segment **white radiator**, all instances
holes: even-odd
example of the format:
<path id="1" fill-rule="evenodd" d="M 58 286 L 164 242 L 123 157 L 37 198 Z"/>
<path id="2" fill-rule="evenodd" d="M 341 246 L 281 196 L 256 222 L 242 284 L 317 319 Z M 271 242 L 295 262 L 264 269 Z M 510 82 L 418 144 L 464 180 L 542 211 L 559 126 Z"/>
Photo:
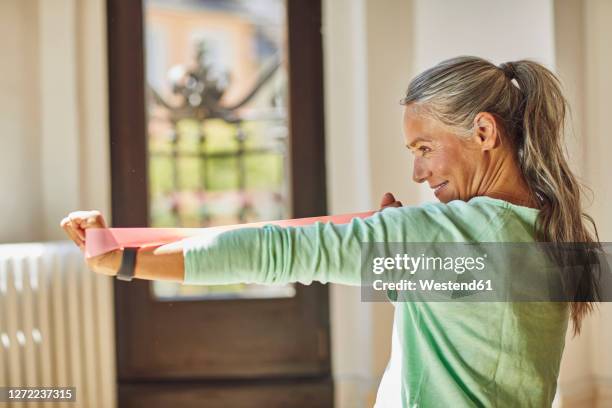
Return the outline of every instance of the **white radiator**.
<path id="1" fill-rule="evenodd" d="M 70 242 L 52 242 L 48 243 L 12 244 L 0 245 L 0 386 L 19 387 L 48 386 L 63 387 L 76 387 L 76 402 L 51 403 L 55 407 L 116 407 L 114 328 L 112 285 L 111 278 L 95 274 L 87 270 L 80 250 Z M 13 403 L 17 407 L 48 407 L 48 402 L 26 403 Z"/>

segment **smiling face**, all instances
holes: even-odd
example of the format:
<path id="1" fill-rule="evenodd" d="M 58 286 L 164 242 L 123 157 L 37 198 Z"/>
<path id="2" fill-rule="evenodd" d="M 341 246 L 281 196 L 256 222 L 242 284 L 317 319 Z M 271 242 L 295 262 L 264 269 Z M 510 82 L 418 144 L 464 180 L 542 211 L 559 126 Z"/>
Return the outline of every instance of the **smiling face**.
<path id="1" fill-rule="evenodd" d="M 422 108 L 412 104 L 404 107 L 404 136 L 406 145 L 415 155 L 413 174 L 413 181 L 420 183 L 427 182 L 434 191 L 435 196 L 444 203 L 457 199 L 467 201 L 480 193 L 484 177 L 483 170 L 486 158 L 483 141 L 475 135 L 471 137 L 460 136 L 453 132 L 436 120 L 428 115 L 424 114 Z"/>

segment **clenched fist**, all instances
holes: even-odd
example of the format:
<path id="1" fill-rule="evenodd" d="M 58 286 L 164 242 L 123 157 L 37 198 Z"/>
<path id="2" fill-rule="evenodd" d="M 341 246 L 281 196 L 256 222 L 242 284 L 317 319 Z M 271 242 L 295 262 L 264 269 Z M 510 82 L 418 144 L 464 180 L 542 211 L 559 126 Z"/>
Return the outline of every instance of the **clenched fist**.
<path id="1" fill-rule="evenodd" d="M 380 210 L 382 210 L 389 207 L 402 207 L 402 203 L 400 201 L 396 200 L 392 193 L 388 192 L 384 194 L 380 204 Z"/>
<path id="2" fill-rule="evenodd" d="M 102 215 L 99 211 L 95 210 L 89 211 L 78 211 L 72 212 L 61 221 L 60 225 L 72 241 L 83 250 L 85 246 L 85 230 L 91 228 L 106 228 L 106 224 Z"/>
<path id="3" fill-rule="evenodd" d="M 102 214 L 95 209 L 90 211 L 76 211 L 69 214 L 61 221 L 60 225 L 71 240 L 84 252 L 85 248 L 85 230 L 92 228 L 106 228 L 106 223 Z M 117 270 L 117 254 L 110 252 L 95 257 L 91 257 L 86 259 L 87 264 L 91 270 L 108 275 L 114 275 Z"/>

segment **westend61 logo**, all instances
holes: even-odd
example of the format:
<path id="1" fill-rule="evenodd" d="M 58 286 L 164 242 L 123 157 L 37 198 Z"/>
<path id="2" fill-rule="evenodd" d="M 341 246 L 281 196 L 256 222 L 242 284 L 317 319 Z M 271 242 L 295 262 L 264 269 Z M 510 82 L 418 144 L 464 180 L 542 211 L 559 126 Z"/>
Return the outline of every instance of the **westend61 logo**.
<path id="1" fill-rule="evenodd" d="M 405 254 L 397 254 L 393 257 L 375 257 L 372 262 L 372 272 L 375 274 L 381 274 L 390 270 L 402 270 L 414 275 L 418 270 L 435 271 L 452 271 L 458 274 L 462 274 L 467 271 L 484 271 L 486 254 L 476 257 L 457 257 L 425 256 L 425 254 L 416 257 Z"/>

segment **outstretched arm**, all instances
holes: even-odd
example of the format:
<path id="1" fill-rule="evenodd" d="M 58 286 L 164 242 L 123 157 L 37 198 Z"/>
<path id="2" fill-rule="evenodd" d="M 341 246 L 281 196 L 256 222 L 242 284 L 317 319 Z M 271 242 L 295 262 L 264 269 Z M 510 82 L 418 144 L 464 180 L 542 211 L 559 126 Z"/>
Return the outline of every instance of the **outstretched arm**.
<path id="1" fill-rule="evenodd" d="M 360 284 L 360 261 L 361 243 L 367 241 L 389 241 L 389 224 L 395 224 L 398 220 L 386 219 L 378 214 L 365 220 L 355 219 L 348 224 L 319 223 L 304 227 L 281 227 L 270 225 L 260 228 L 249 228 L 193 238 L 162 246 L 140 248 L 135 267 L 135 278 L 205 284 L 218 284 L 244 282 L 269 284 L 295 282 L 309 283 L 314 280 L 322 282 L 333 282 L 356 285 Z M 60 224 L 70 238 L 83 250 L 85 246 L 85 230 L 89 228 L 106 228 L 105 222 L 99 211 L 79 211 L 69 214 Z M 116 250 L 86 260 L 89 266 L 94 272 L 115 276 L 121 265 L 122 250 Z M 402 206 L 391 194 L 387 193 L 381 202 L 381 209 Z"/>
<path id="2" fill-rule="evenodd" d="M 260 228 L 246 228 L 218 234 L 209 234 L 184 240 L 180 243 L 184 258 L 184 282 L 194 284 L 217 284 L 240 283 L 281 284 L 299 282 L 307 285 L 313 281 L 357 285 L 361 284 L 361 251 L 363 242 L 389 242 L 401 239 L 401 234 L 405 231 L 398 225 L 399 213 L 394 216 L 387 212 L 384 216 L 381 212 L 367 218 L 355 218 L 347 224 L 335 224 L 331 222 L 318 222 L 312 225 L 295 227 L 282 227 L 275 225 L 266 225 Z M 402 206 L 391 193 L 386 193 L 380 204 L 381 209 Z"/>
<path id="3" fill-rule="evenodd" d="M 364 220 L 357 218 L 348 224 L 318 223 L 309 226 L 293 227 L 281 227 L 274 225 L 266 225 L 260 228 L 247 228 L 198 236 L 157 247 L 144 247 L 139 250 L 136 260 L 134 277 L 142 279 L 163 280 L 199 284 L 257 283 L 266 284 L 278 284 L 294 282 L 309 283 L 313 281 L 342 283 L 356 285 L 360 284 L 360 262 L 361 242 L 373 239 L 377 231 L 383 231 L 371 217 Z M 121 248 L 95 257 L 87 258 L 88 267 L 95 272 L 112 276 L 116 275 L 120 267 L 123 254 Z M 62 224 L 65 230 L 81 248 L 85 247 L 85 233 L 72 225 L 82 222 L 78 218 Z M 90 221 L 83 229 L 101 227 Z M 378 220 L 379 213 L 373 217 Z"/>

